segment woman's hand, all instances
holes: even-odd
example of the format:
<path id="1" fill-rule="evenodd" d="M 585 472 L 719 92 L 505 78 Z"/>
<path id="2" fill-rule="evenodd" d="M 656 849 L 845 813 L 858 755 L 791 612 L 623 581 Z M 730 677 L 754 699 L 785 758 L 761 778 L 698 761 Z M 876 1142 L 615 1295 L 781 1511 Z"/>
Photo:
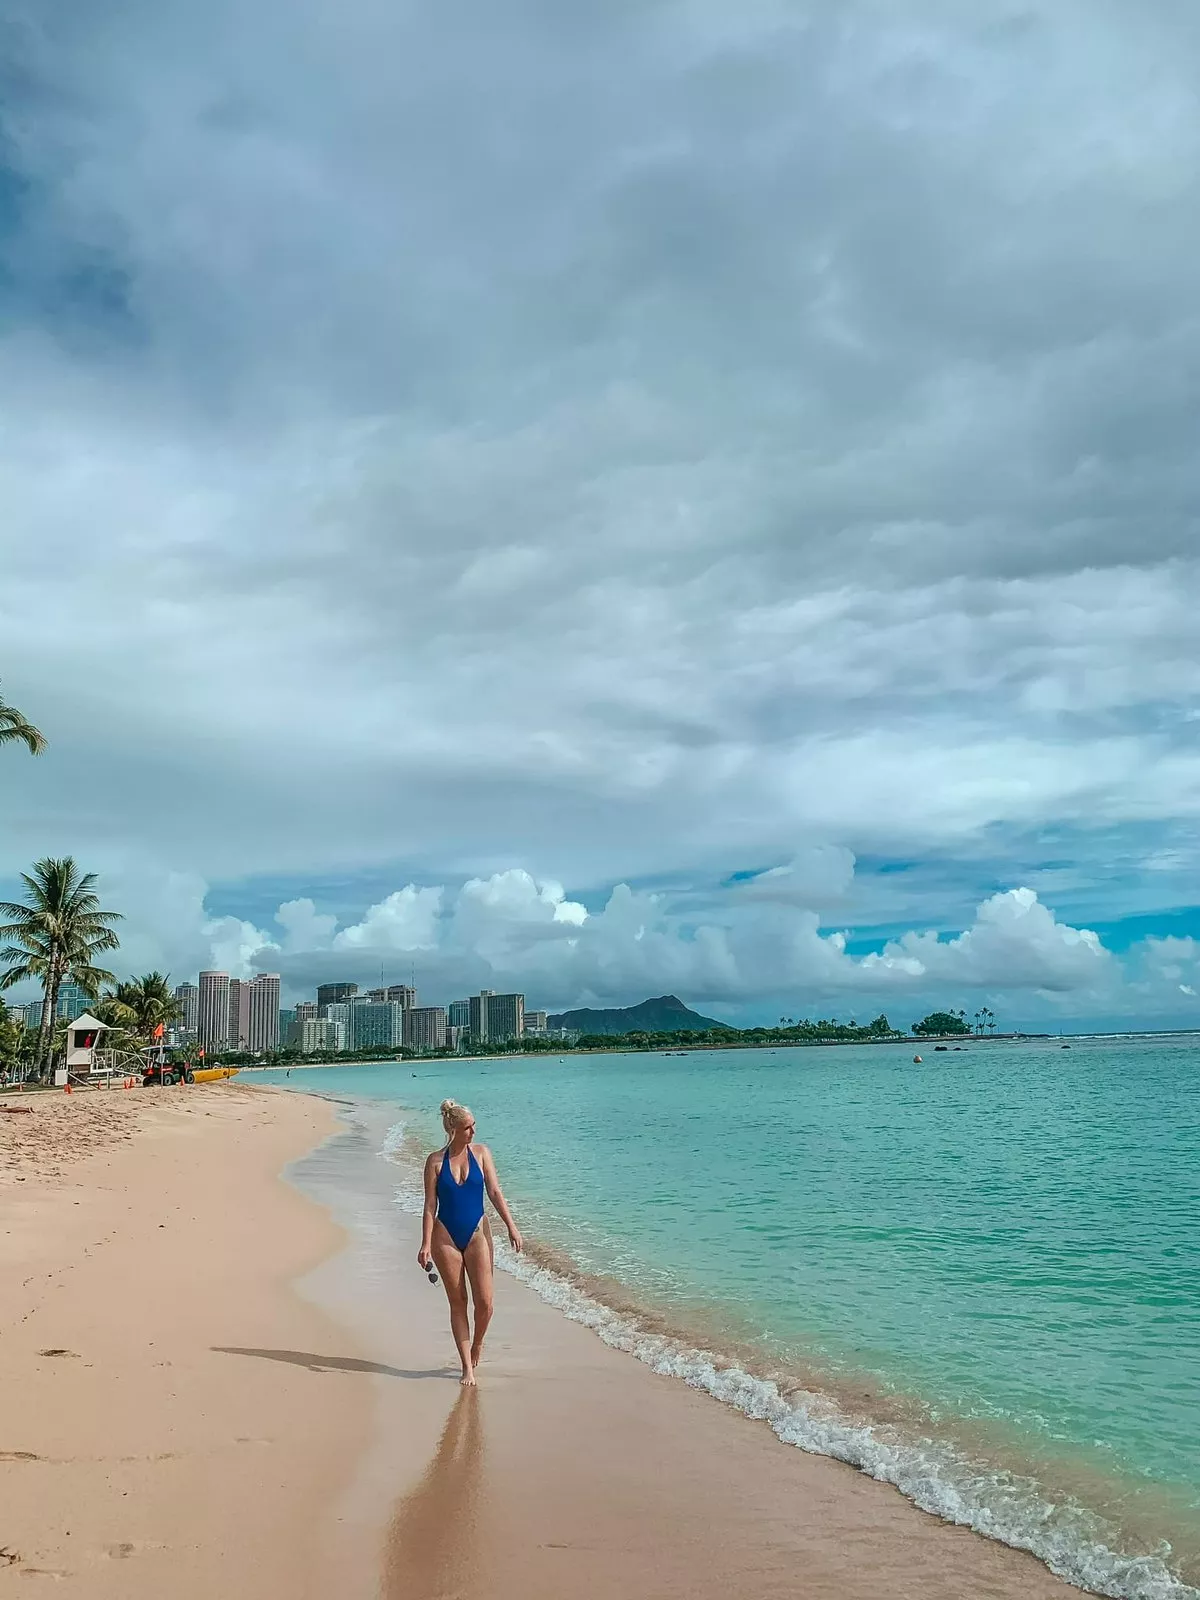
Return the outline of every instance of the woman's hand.
<path id="1" fill-rule="evenodd" d="M 417 1254 L 417 1261 L 422 1270 L 427 1270 L 431 1262 L 432 1258 L 431 1250 L 426 1245 L 422 1244 Z"/>
<path id="2" fill-rule="evenodd" d="M 513 1224 L 508 1227 L 508 1235 L 510 1244 L 513 1250 L 517 1253 L 521 1253 L 523 1249 L 523 1239 L 521 1233 Z"/>

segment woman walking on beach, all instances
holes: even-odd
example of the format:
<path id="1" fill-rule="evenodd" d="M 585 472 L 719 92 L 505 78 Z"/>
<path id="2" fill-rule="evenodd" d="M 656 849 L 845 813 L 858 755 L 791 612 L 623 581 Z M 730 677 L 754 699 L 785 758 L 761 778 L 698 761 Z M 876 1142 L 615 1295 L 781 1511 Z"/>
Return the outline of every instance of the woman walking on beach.
<path id="1" fill-rule="evenodd" d="M 468 1108 L 448 1098 L 440 1107 L 448 1144 L 428 1156 L 424 1170 L 425 1199 L 421 1245 L 417 1259 L 424 1270 L 434 1260 L 448 1296 L 452 1332 L 462 1364 L 462 1385 L 473 1386 L 493 1308 L 493 1252 L 490 1228 L 484 1216 L 484 1191 L 505 1224 L 513 1250 L 521 1252 L 523 1242 L 500 1188 L 492 1155 L 486 1146 L 474 1144 L 475 1120 Z M 468 1312 L 468 1281 L 474 1309 L 474 1334 L 472 1338 Z"/>

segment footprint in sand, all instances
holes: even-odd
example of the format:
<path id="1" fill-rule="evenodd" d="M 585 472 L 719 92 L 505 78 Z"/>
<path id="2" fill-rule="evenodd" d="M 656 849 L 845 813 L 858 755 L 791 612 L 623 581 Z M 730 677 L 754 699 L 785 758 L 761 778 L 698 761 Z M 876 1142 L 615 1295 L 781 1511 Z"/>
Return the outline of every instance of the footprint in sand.
<path id="1" fill-rule="evenodd" d="M 0 1461 L 37 1461 L 41 1459 L 37 1454 L 28 1451 L 12 1450 L 0 1450 Z"/>
<path id="2" fill-rule="evenodd" d="M 77 1353 L 68 1349 L 55 1347 L 44 1349 L 38 1352 L 39 1356 L 51 1358 L 73 1358 L 78 1359 Z"/>

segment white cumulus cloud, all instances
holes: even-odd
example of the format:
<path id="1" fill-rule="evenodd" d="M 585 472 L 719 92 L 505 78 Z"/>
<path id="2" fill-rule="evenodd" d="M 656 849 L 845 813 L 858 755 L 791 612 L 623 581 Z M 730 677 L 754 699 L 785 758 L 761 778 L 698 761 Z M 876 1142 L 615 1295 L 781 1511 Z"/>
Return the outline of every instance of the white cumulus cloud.
<path id="1" fill-rule="evenodd" d="M 290 952 L 303 951 L 316 951 L 327 947 L 330 943 L 337 925 L 336 915 L 319 913 L 312 898 L 301 897 L 281 904 L 277 910 L 274 919 L 284 930 L 284 949 Z"/>
<path id="2" fill-rule="evenodd" d="M 1056 993 L 1090 989 L 1115 979 L 1115 965 L 1111 955 L 1094 932 L 1060 923 L 1031 888 L 1018 888 L 992 896 L 979 906 L 974 924 L 956 937 L 943 941 L 933 931 L 910 933 L 887 945 L 881 954 L 867 956 L 862 965 L 866 971 L 893 972 L 909 978 L 970 985 L 1011 987 Z"/>
<path id="3" fill-rule="evenodd" d="M 369 908 L 362 921 L 342 929 L 333 940 L 333 948 L 341 950 L 355 949 L 365 951 L 411 951 L 429 949 L 437 944 L 443 893 L 442 887 L 418 887 L 410 883 Z"/>

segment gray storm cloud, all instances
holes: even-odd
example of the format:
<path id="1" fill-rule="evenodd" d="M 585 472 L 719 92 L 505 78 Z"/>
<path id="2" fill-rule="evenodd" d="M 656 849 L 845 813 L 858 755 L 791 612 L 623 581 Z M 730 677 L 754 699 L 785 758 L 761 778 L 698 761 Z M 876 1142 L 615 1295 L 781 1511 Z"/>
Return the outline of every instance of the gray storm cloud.
<path id="1" fill-rule="evenodd" d="M 618 884 L 653 885 L 693 946 L 697 927 L 768 929 L 792 913 L 882 929 L 878 951 L 932 928 L 964 932 L 993 895 L 1027 884 L 1072 925 L 1190 903 L 1200 766 L 1195 746 L 1199 343 L 1196 284 L 1199 36 L 1184 6 L 871 4 L 618 6 L 301 4 L 117 0 L 106 7 L 10 5 L 0 160 L 5 684 L 54 741 L 42 762 L 6 762 L 2 872 L 66 849 L 140 893 L 138 916 L 170 901 L 170 884 L 290 879 L 276 906 L 310 899 L 305 880 L 375 873 L 378 884 L 337 925 L 386 950 L 437 888 L 520 868 L 560 879 L 597 914 Z M 607 995 L 639 975 L 588 932 L 561 983 Z M 680 970 L 719 997 L 749 992 L 736 957 L 707 933 Z M 330 908 L 319 896 L 270 934 L 292 952 L 327 944 Z M 861 862 L 836 904 L 798 867 L 810 849 Z M 926 862 L 919 892 L 872 873 L 882 859 Z M 486 974 L 487 957 L 462 936 L 462 976 Z"/>

